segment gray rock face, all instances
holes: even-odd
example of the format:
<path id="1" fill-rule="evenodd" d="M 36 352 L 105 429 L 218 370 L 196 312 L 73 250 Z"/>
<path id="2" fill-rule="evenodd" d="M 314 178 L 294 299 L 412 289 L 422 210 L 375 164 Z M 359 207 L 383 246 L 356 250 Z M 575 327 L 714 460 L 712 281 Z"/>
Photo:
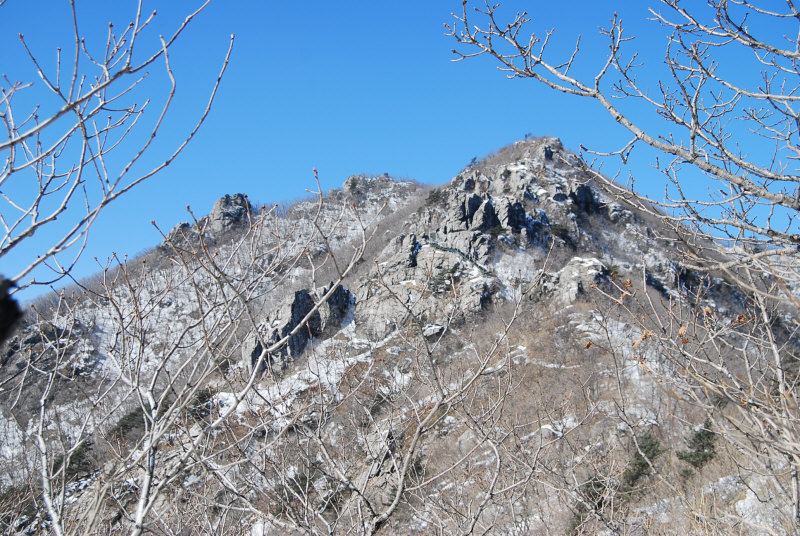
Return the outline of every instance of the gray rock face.
<path id="1" fill-rule="evenodd" d="M 419 236 L 414 234 L 402 235 L 389 244 L 379 256 L 382 277 L 375 276 L 361 284 L 356 291 L 359 306 L 355 313 L 355 329 L 372 340 L 380 340 L 410 319 L 409 307 L 415 312 L 425 311 L 429 333 L 434 334 L 433 326 L 441 326 L 443 330 L 452 314 L 468 314 L 480 311 L 498 288 L 493 277 L 488 276 L 488 267 L 494 245 L 493 236 L 480 227 L 492 229 L 500 224 L 491 201 L 478 196 L 450 190 L 444 210 L 462 216 L 462 220 L 444 219 L 435 230 Z M 466 217 L 471 210 L 473 219 L 470 223 Z"/>
<path id="2" fill-rule="evenodd" d="M 494 203 L 496 206 L 496 212 L 499 223 L 504 229 L 512 231 L 514 233 L 519 233 L 521 228 L 527 227 L 527 217 L 524 208 L 520 202 L 504 197 L 499 199 Z"/>
<path id="3" fill-rule="evenodd" d="M 476 194 L 471 194 L 465 201 L 463 207 L 463 220 L 467 225 L 471 225 L 474 219 L 476 213 L 481 207 L 484 201 L 481 197 Z"/>
<path id="4" fill-rule="evenodd" d="M 412 234 L 408 236 L 408 239 L 404 242 L 404 246 L 408 249 L 408 260 L 407 265 L 409 268 L 413 268 L 417 266 L 417 256 L 420 249 L 421 245 L 418 241 L 415 235 Z"/>
<path id="5" fill-rule="evenodd" d="M 307 289 L 302 289 L 295 292 L 293 299 L 287 302 L 277 310 L 275 314 L 270 320 L 269 325 L 271 330 L 268 341 L 274 343 L 291 334 L 313 310 L 316 304 L 314 299 Z M 323 325 L 321 312 L 318 310 L 313 312 L 303 327 L 295 333 L 289 337 L 287 344 L 281 351 L 281 356 L 295 358 L 301 355 L 305 349 L 309 339 L 321 335 Z"/>
<path id="6" fill-rule="evenodd" d="M 353 295 L 345 288 L 339 285 L 320 308 L 314 311 L 304 326 L 288 339 L 287 344 L 279 352 L 264 359 L 260 367 L 262 372 L 269 368 L 279 371 L 285 367 L 288 360 L 301 356 L 305 350 L 309 340 L 314 337 L 328 338 L 336 333 L 341 327 L 353 303 Z M 242 344 L 241 349 L 242 360 L 251 372 L 257 366 L 258 360 L 264 349 L 264 344 L 271 345 L 292 333 L 314 309 L 318 300 L 330 290 L 330 286 L 312 294 L 306 288 L 296 291 L 293 297 L 282 304 L 266 321 L 258 330 L 250 333 Z"/>
<path id="7" fill-rule="evenodd" d="M 546 275 L 540 292 L 559 304 L 567 305 L 573 302 L 582 295 L 588 292 L 592 285 L 602 284 L 606 270 L 604 265 L 596 258 L 573 257 L 558 273 Z"/>
<path id="8" fill-rule="evenodd" d="M 324 338 L 328 338 L 336 333 L 342 326 L 354 301 L 352 293 L 347 289 L 339 285 L 327 299 L 324 307 L 320 308 L 320 333 L 315 335 Z M 323 289 L 321 293 L 324 296 L 330 289 L 333 284 L 333 281 L 331 285 Z"/>
<path id="9" fill-rule="evenodd" d="M 497 157 L 467 168 L 453 180 L 451 186 L 440 189 L 435 204 L 427 203 L 426 218 L 419 217 L 407 224 L 407 233 L 396 238 L 379 257 L 381 277 L 375 275 L 356 289 L 360 306 L 355 317 L 355 329 L 374 340 L 381 340 L 397 327 L 405 324 L 416 311 L 426 311 L 426 327 L 445 325 L 447 316 L 455 311 L 461 314 L 482 310 L 502 288 L 494 273 L 494 264 L 512 248 L 527 248 L 553 245 L 575 249 L 581 246 L 582 234 L 577 221 L 582 214 L 610 213 L 609 199 L 586 182 L 587 177 L 569 163 L 569 158 L 558 138 L 543 138 L 538 140 L 518 144 Z M 542 292 L 559 303 L 567 304 L 577 299 L 603 277 L 603 265 L 595 259 L 574 259 L 558 273 L 546 275 Z"/>
<path id="10" fill-rule="evenodd" d="M 488 199 L 480 205 L 480 206 L 472 219 L 471 225 L 471 229 L 487 232 L 499 226 L 500 222 L 496 214 L 492 201 Z"/>
<path id="11" fill-rule="evenodd" d="M 600 206 L 596 199 L 592 190 L 588 185 L 579 185 L 574 191 L 570 193 L 570 197 L 581 212 L 592 213 L 598 211 Z"/>
<path id="12" fill-rule="evenodd" d="M 258 366 L 259 373 L 264 373 L 270 364 L 270 357 L 266 355 L 266 358 L 259 366 L 258 361 L 264 349 L 260 339 L 257 333 L 253 332 L 247 335 L 241 347 L 242 360 L 250 372 Z"/>
<path id="13" fill-rule="evenodd" d="M 480 201 L 479 196 L 473 194 L 467 198 L 463 193 L 445 189 L 446 194 L 445 203 L 447 211 L 447 215 L 445 219 L 448 230 L 467 230 L 467 222 L 469 210 L 468 205 L 469 201 L 473 196 L 477 201 L 479 207 Z"/>
<path id="14" fill-rule="evenodd" d="M 314 300 L 308 291 L 304 289 L 295 292 L 294 301 L 291 303 L 288 321 L 280 330 L 280 338 L 284 337 L 290 334 L 314 308 L 315 304 Z M 311 316 L 304 327 L 289 338 L 288 345 L 289 353 L 293 358 L 301 355 L 306 346 L 308 340 L 321 332 L 322 323 L 319 311 L 315 311 Z"/>
<path id="15" fill-rule="evenodd" d="M 168 249 L 172 247 L 184 247 L 188 244 L 195 241 L 197 237 L 197 232 L 189 222 L 181 222 L 174 227 L 165 237 L 161 245 L 163 247 Z"/>
<path id="16" fill-rule="evenodd" d="M 489 260 L 494 247 L 493 239 L 488 235 L 479 230 L 467 232 L 451 233 L 445 235 L 441 245 L 449 249 L 454 250 L 466 258 L 479 264 L 486 264 Z"/>
<path id="17" fill-rule="evenodd" d="M 226 195 L 216 201 L 208 218 L 209 229 L 213 232 L 222 232 L 247 221 L 247 217 L 250 210 L 250 205 L 246 195 L 239 193 L 232 196 Z"/>

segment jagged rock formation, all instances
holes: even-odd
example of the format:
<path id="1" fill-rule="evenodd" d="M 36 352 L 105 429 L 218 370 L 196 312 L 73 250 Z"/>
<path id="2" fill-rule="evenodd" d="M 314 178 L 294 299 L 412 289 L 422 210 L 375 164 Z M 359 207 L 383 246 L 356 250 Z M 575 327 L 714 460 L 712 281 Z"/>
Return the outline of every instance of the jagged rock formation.
<path id="1" fill-rule="evenodd" d="M 288 361 L 302 355 L 309 341 L 314 338 L 327 339 L 337 332 L 342 326 L 353 304 L 353 298 L 350 292 L 340 285 L 335 286 L 331 285 L 313 293 L 305 289 L 298 290 L 261 323 L 258 329 L 249 334 L 242 345 L 241 353 L 245 364 L 250 370 L 256 368 L 261 358 L 260 368 L 262 372 L 268 368 L 274 372 L 284 370 Z M 274 352 L 262 356 L 265 347 L 271 347 L 288 336 L 287 344 Z M 324 301 L 324 306 L 318 309 L 315 306 L 332 288 L 333 292 Z"/>
<path id="2" fill-rule="evenodd" d="M 577 222 L 578 217 L 598 216 L 619 221 L 624 209 L 587 185 L 584 177 L 564 164 L 553 164 L 553 153 L 562 150 L 557 139 L 545 139 L 537 145 L 530 145 L 524 154 L 525 161 L 468 168 L 453 180 L 450 186 L 432 191 L 415 221 L 406 226 L 407 234 L 400 235 L 384 249 L 382 256 L 385 260 L 368 281 L 357 290 L 358 301 L 366 306 L 356 311 L 357 327 L 372 339 L 379 340 L 402 324 L 411 305 L 426 311 L 431 323 L 444 324 L 447 317 L 479 312 L 504 285 L 489 268 L 499 261 L 495 254 L 502 235 L 506 243 L 525 248 L 541 246 L 552 240 L 574 249 L 585 234 Z M 572 302 L 592 278 L 604 273 L 601 262 L 595 259 L 565 267 L 549 284 L 559 288 L 556 299 L 566 304 Z M 459 296 L 458 302 L 445 304 L 440 295 L 451 292 Z M 543 160 L 545 146 L 552 158 Z M 397 301 L 396 296 L 403 297 L 404 304 Z"/>
<path id="3" fill-rule="evenodd" d="M 226 195 L 216 201 L 208 218 L 208 222 L 209 228 L 212 233 L 220 233 L 228 230 L 235 226 L 245 224 L 251 209 L 247 196 L 241 193 L 232 196 Z"/>
<path id="4" fill-rule="evenodd" d="M 207 238 L 221 236 L 235 228 L 244 226 L 249 222 L 252 215 L 252 208 L 245 194 L 238 193 L 234 195 L 227 194 L 216 200 L 209 215 L 200 220 L 200 227 L 206 227 Z M 197 243 L 199 239 L 199 228 L 192 225 L 188 222 L 180 222 L 171 230 L 167 233 L 160 247 L 164 253 L 173 247 L 185 247 Z"/>

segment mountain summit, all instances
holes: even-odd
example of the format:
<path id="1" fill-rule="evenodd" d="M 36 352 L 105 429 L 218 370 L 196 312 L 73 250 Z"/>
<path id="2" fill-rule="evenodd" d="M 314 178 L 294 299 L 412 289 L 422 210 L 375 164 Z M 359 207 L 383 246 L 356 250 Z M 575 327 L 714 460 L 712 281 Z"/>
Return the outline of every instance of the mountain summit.
<path id="1" fill-rule="evenodd" d="M 734 443 L 739 413 L 756 406 L 748 393 L 720 388 L 713 406 L 704 405 L 690 377 L 764 374 L 748 307 L 755 290 L 736 287 L 724 271 L 700 271 L 691 259 L 692 247 L 661 226 L 645 203 L 617 199 L 608 184 L 551 136 L 518 142 L 468 166 L 445 186 L 432 188 L 384 177 L 350 176 L 341 188 L 288 206 L 254 207 L 243 193 L 218 199 L 210 215 L 167 232 L 161 246 L 33 306 L 21 330 L 2 349 L 0 420 L 3 529 L 8 533 L 62 533 L 387 534 L 701 533 L 712 532 L 790 533 L 789 475 L 767 471 Z M 770 321 L 781 327 L 786 356 L 797 355 L 793 312 L 776 308 Z M 689 363 L 688 356 L 704 355 L 704 366 Z"/>

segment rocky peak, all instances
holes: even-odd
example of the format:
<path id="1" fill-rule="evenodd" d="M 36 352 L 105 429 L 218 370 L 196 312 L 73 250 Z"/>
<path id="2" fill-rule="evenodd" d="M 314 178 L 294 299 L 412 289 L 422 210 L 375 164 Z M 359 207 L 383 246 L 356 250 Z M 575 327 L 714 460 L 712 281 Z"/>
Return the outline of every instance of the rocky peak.
<path id="1" fill-rule="evenodd" d="M 208 222 L 209 230 L 214 233 L 218 233 L 226 231 L 236 226 L 246 222 L 251 207 L 246 194 L 238 193 L 234 195 L 226 195 L 216 201 L 208 217 Z"/>

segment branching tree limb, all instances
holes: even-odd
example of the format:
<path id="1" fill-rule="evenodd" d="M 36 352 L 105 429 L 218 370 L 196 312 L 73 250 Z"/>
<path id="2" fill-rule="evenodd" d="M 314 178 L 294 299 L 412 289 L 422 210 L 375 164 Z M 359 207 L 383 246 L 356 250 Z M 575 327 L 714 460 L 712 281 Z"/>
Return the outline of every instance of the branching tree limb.
<path id="1" fill-rule="evenodd" d="M 16 103 L 37 90 L 34 83 L 16 81 L 4 75 L 0 89 L 0 121 L 6 136 L 0 139 L 0 259 L 25 242 L 38 239 L 42 229 L 61 229 L 47 242 L 42 244 L 38 255 L 22 264 L 9 278 L 21 289 L 33 284 L 51 284 L 67 275 L 84 249 L 89 230 L 101 211 L 113 201 L 164 169 L 181 153 L 207 118 L 229 61 L 234 40 L 232 35 L 218 75 L 212 86 L 207 105 L 200 112 L 194 126 L 166 157 L 155 163 L 144 158 L 153 151 L 153 142 L 165 123 L 174 99 L 176 84 L 170 62 L 170 50 L 189 25 L 208 5 L 208 1 L 187 16 L 173 33 L 161 39 L 148 51 L 141 35 L 153 23 L 156 13 L 144 14 L 140 3 L 129 24 L 119 34 L 111 24 L 100 56 L 79 30 L 79 9 L 74 0 L 70 4 L 74 42 L 71 58 L 63 58 L 59 47 L 55 72 L 48 71 L 29 47 L 24 35 L 18 37 L 45 90 L 34 109 L 26 109 Z M 160 109 L 150 121 L 148 109 L 156 96 L 144 97 L 140 93 L 149 71 L 161 63 L 169 83 Z M 28 278 L 36 268 L 43 265 L 49 266 L 53 275 Z M 135 138 L 139 146 L 131 147 L 129 142 Z"/>
<path id="2" fill-rule="evenodd" d="M 800 531 L 800 414 L 797 409 L 800 348 L 798 329 L 800 179 L 796 164 L 800 151 L 800 96 L 800 26 L 795 2 L 769 3 L 744 0 L 714 0 L 692 3 L 664 0 L 650 10 L 655 22 L 668 32 L 662 70 L 641 61 L 635 44 L 616 13 L 601 32 L 609 44 L 606 55 L 590 76 L 576 76 L 574 66 L 583 56 L 579 36 L 572 51 L 560 54 L 550 45 L 553 32 L 528 31 L 533 23 L 526 12 L 504 19 L 499 4 L 464 2 L 448 32 L 458 43 L 455 62 L 481 55 L 492 56 L 509 77 L 527 79 L 553 90 L 594 101 L 633 136 L 623 147 L 607 152 L 582 148 L 582 157 L 620 157 L 623 166 L 634 149 L 642 143 L 659 152 L 655 164 L 668 184 L 664 198 L 644 197 L 632 179 L 626 186 L 607 179 L 582 158 L 574 164 L 611 194 L 655 218 L 661 224 L 652 232 L 676 245 L 683 256 L 681 269 L 692 271 L 699 280 L 683 286 L 679 295 L 653 295 L 645 268 L 641 274 L 641 284 L 617 281 L 615 291 L 607 294 L 639 322 L 644 338 L 636 343 L 657 345 L 668 364 L 661 379 L 684 398 L 704 409 L 726 439 L 750 457 L 741 463 L 753 474 L 770 474 L 778 488 L 788 482 L 793 506 L 793 531 Z M 740 292 L 740 309 L 717 313 L 709 293 Z M 736 71 L 724 70 L 724 60 L 738 62 Z"/>

